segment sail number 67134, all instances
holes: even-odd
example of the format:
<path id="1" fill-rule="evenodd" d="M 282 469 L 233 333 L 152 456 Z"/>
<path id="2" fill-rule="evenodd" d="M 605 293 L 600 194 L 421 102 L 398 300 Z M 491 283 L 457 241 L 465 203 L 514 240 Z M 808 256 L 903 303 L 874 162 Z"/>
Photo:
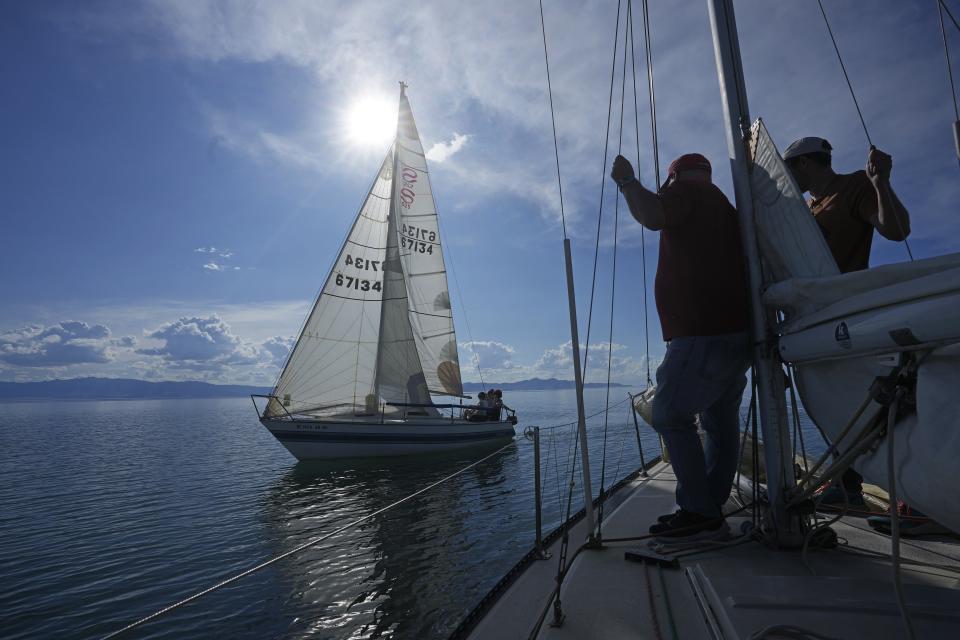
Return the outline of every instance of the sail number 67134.
<path id="1" fill-rule="evenodd" d="M 382 286 L 380 281 L 371 281 L 367 279 L 362 279 L 337 273 L 335 277 L 335 282 L 337 286 L 353 289 L 366 292 L 372 290 L 377 291 L 381 291 Z"/>

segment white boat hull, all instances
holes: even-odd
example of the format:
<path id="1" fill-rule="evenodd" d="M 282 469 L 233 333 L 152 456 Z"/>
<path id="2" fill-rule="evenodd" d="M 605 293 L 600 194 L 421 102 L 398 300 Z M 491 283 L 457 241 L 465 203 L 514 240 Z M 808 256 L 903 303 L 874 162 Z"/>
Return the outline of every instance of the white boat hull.
<path id="1" fill-rule="evenodd" d="M 423 418 L 419 420 L 388 420 L 380 422 L 274 419 L 261 418 L 261 422 L 299 461 L 359 457 L 372 457 L 412 455 L 447 451 L 496 442 L 514 437 L 515 431 L 511 422 L 472 422 L 461 420 Z"/>

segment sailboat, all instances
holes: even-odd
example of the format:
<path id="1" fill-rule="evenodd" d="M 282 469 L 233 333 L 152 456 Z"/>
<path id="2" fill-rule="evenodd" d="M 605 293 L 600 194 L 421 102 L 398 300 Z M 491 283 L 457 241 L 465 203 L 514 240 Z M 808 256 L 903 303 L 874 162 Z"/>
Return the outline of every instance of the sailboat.
<path id="1" fill-rule="evenodd" d="M 438 219 L 423 148 L 406 93 L 406 85 L 401 83 L 397 132 L 270 395 L 253 397 L 260 421 L 298 460 L 416 454 L 459 448 L 514 437 L 515 412 L 465 404 L 451 302 Z M 434 404 L 434 394 L 459 399 L 459 404 Z M 257 398 L 267 399 L 262 413 Z"/>
<path id="2" fill-rule="evenodd" d="M 724 111 L 729 158 L 749 275 L 757 404 L 751 399 L 753 425 L 763 432 L 763 469 L 757 461 L 752 478 L 742 477 L 724 512 L 739 536 L 709 541 L 659 541 L 637 529 L 673 509 L 676 477 L 667 458 L 660 457 L 622 482 L 601 533 L 594 514 L 595 501 L 585 472 L 583 518 L 572 517 L 517 564 L 450 637 L 605 638 L 917 638 L 955 638 L 960 627 L 960 563 L 955 536 L 900 542 L 898 496 L 954 531 L 960 531 L 960 494 L 954 481 L 960 449 L 960 418 L 956 408 L 956 391 L 960 386 L 960 253 L 840 274 L 821 233 L 761 119 L 751 125 L 732 0 L 707 0 Z M 851 465 L 888 492 L 890 538 L 867 527 L 849 504 L 825 517 L 813 496 L 820 484 L 835 478 Z M 798 409 L 788 412 L 783 367 L 790 367 L 804 408 L 831 445 L 821 459 L 800 471 L 788 424 Z M 568 561 L 568 538 L 585 540 Z M 556 571 L 539 561 L 553 554 L 560 558 Z M 582 469 L 590 468 L 584 445 Z"/>

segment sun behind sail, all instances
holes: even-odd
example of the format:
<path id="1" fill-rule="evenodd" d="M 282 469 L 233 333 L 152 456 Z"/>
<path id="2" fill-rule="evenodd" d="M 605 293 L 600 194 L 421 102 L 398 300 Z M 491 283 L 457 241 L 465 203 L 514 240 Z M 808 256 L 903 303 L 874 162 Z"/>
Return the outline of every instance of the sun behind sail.
<path id="1" fill-rule="evenodd" d="M 405 93 L 401 92 L 397 136 L 379 171 L 279 379 L 264 415 L 272 417 L 294 414 L 328 415 L 376 414 L 384 403 L 430 404 L 432 393 L 463 395 L 459 361 L 436 210 L 422 146 Z"/>

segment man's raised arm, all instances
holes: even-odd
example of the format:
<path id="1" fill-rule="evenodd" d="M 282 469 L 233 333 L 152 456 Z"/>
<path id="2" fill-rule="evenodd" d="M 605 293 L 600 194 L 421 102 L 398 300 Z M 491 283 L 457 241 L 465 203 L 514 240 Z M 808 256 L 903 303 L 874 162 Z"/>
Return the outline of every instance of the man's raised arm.
<path id="1" fill-rule="evenodd" d="M 634 218 L 645 227 L 651 230 L 658 231 L 665 227 L 665 215 L 659 196 L 644 187 L 635 176 L 633 167 L 627 159 L 619 154 L 614 161 L 610 176 L 620 189 Z"/>
<path id="2" fill-rule="evenodd" d="M 910 222 L 909 213 L 894 192 L 889 179 L 892 166 L 892 160 L 891 156 L 873 147 L 869 153 L 866 171 L 877 193 L 878 211 L 871 222 L 882 236 L 892 241 L 903 241 L 910 233 Z"/>

